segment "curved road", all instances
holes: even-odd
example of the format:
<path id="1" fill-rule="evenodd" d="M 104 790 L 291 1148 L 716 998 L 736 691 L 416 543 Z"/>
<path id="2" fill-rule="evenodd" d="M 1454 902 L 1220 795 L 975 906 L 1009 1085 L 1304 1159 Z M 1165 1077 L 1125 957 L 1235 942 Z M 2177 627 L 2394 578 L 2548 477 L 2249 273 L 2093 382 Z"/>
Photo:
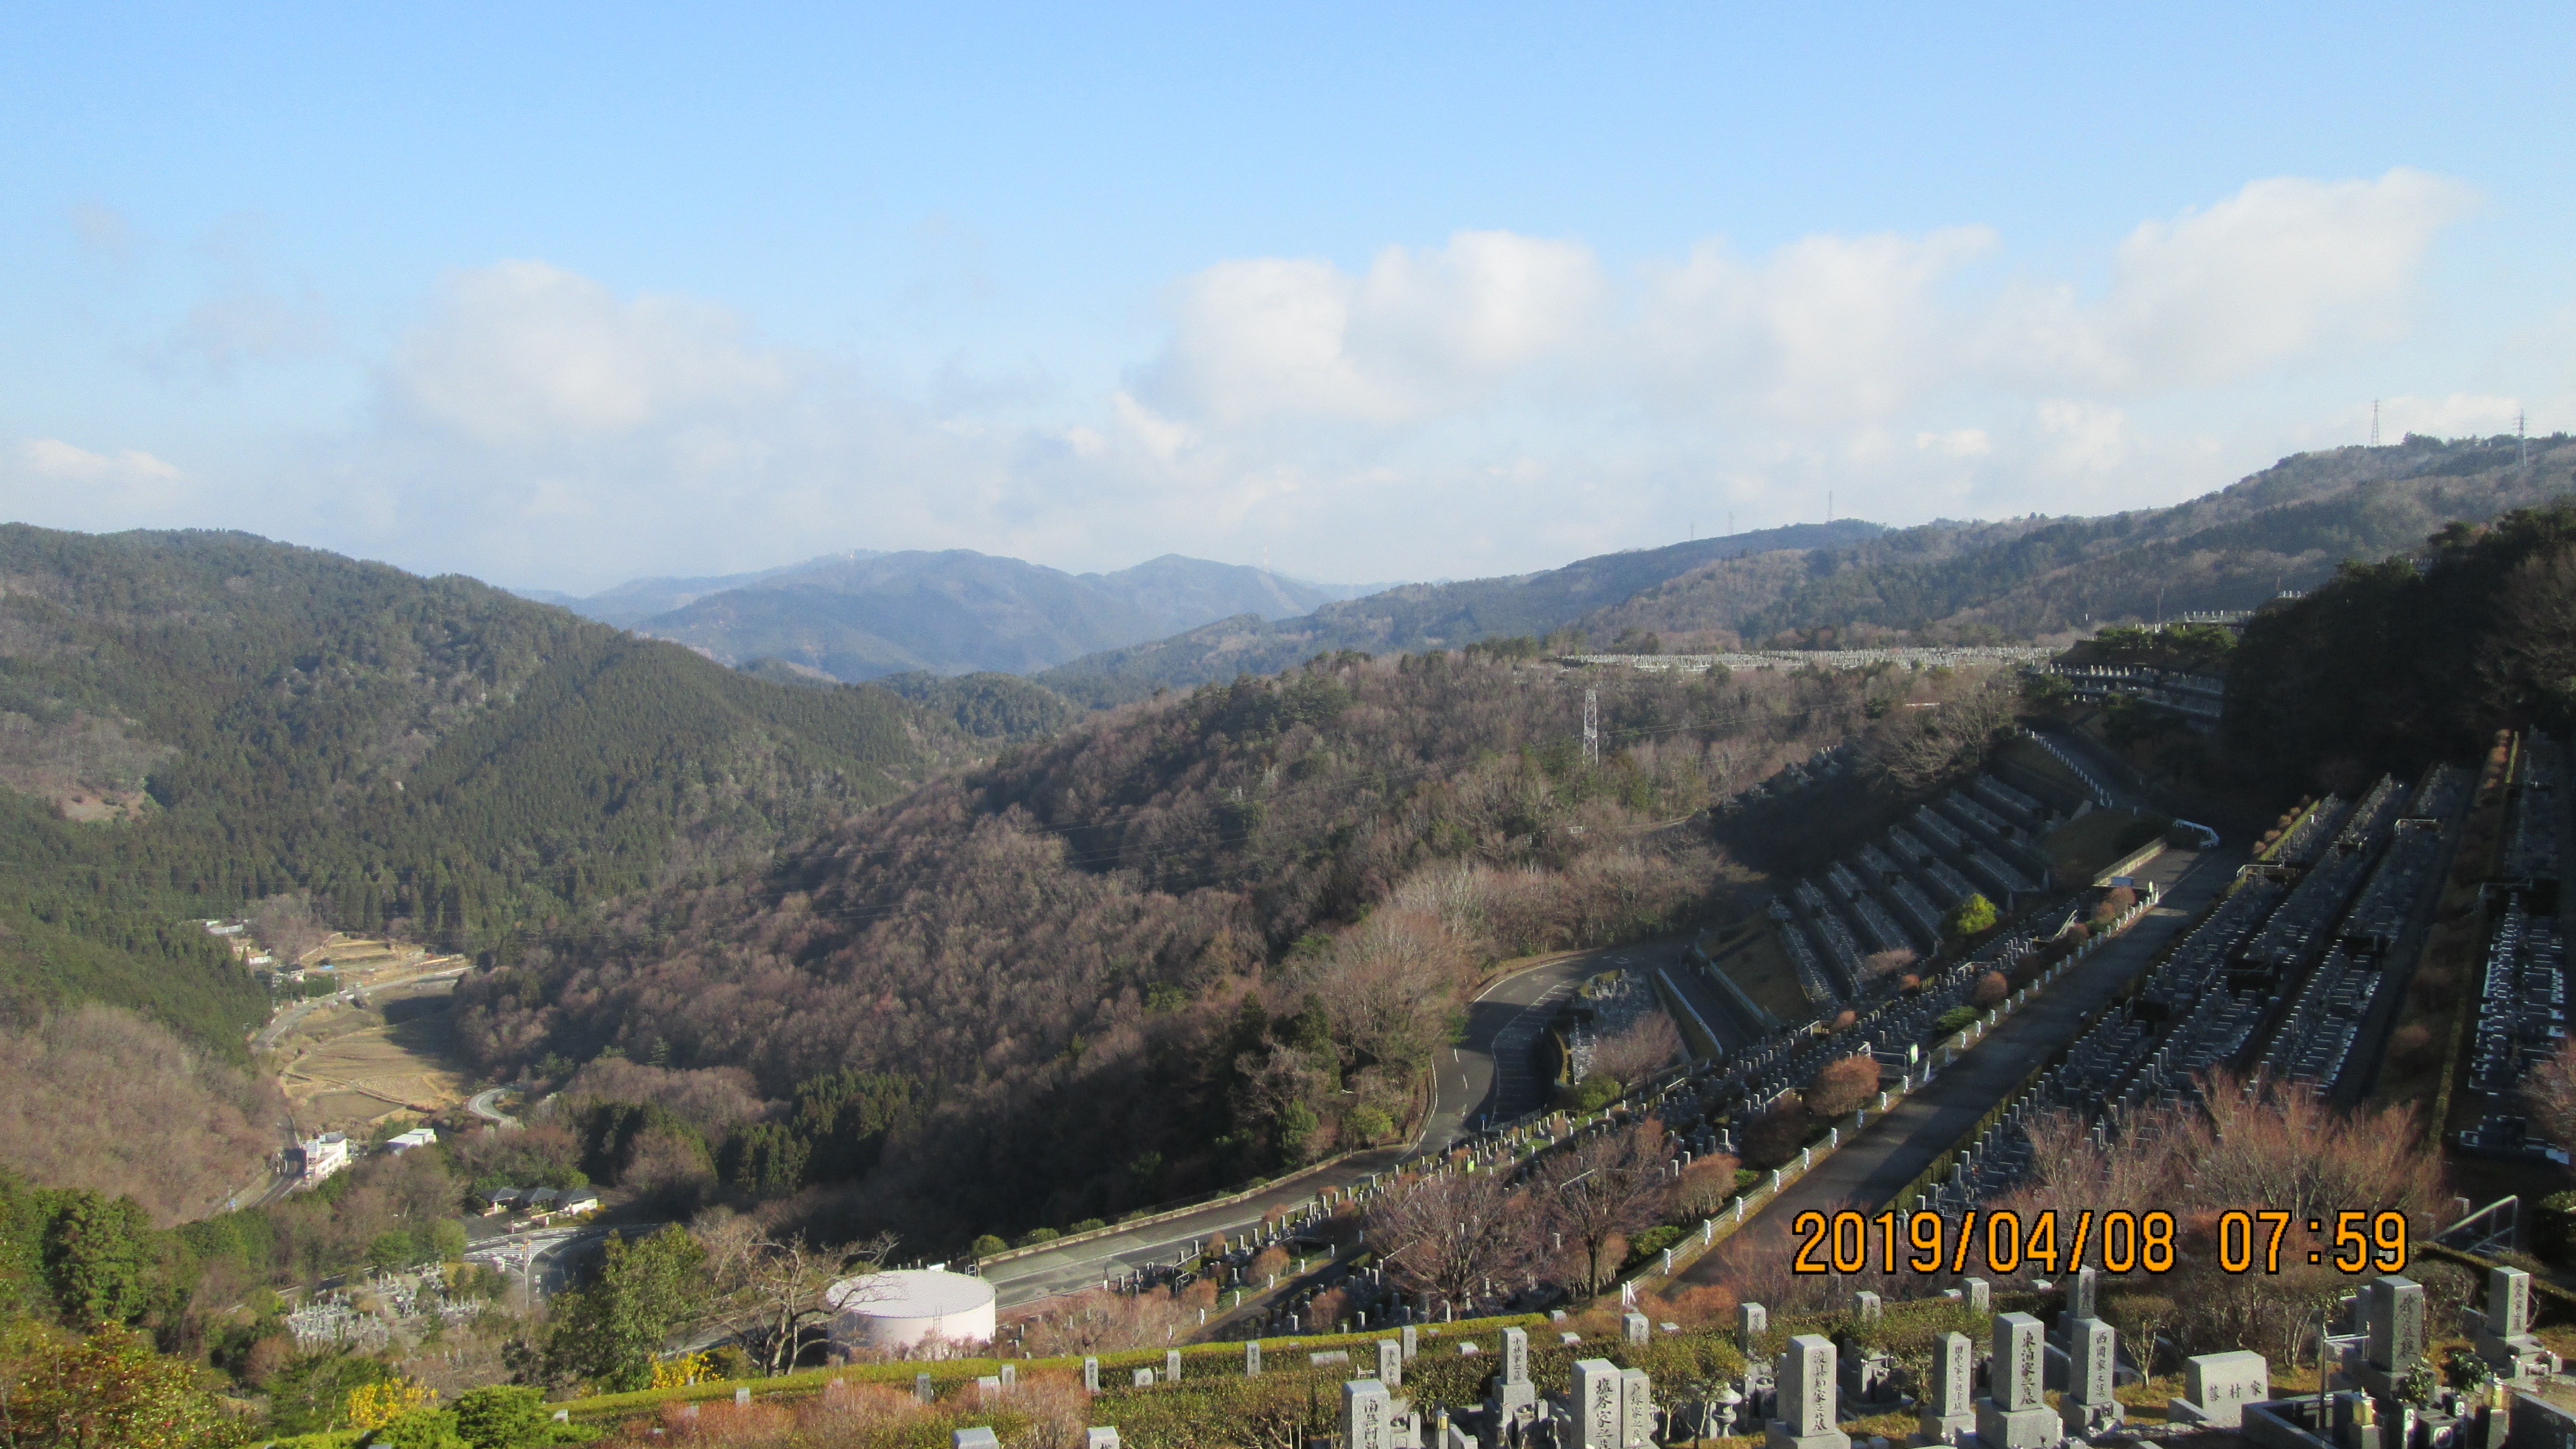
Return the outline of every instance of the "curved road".
<path id="1" fill-rule="evenodd" d="M 474 1115 L 502 1127 L 515 1127 L 520 1125 L 518 1119 L 498 1110 L 496 1105 L 497 1099 L 510 1089 L 504 1087 L 488 1089 L 475 1094 L 468 1099 L 465 1107 Z"/>
<path id="2" fill-rule="evenodd" d="M 1464 1037 L 1437 1066 L 1433 1105 L 1414 1143 L 1361 1153 L 1322 1169 L 1282 1180 L 1238 1202 L 1212 1205 L 1176 1218 L 989 1264 L 984 1272 L 1003 1308 L 1095 1285 L 1137 1267 L 1171 1260 L 1210 1235 L 1256 1225 L 1271 1208 L 1303 1203 L 1323 1189 L 1349 1186 L 1418 1155 L 1437 1154 L 1475 1130 L 1479 1121 L 1504 1121 L 1544 1105 L 1542 1087 L 1528 1058 L 1542 1025 L 1558 1003 L 1584 978 L 1622 964 L 1644 970 L 1680 959 L 1684 943 L 1677 939 L 1582 952 L 1542 962 L 1489 984 L 1470 1000 Z"/>

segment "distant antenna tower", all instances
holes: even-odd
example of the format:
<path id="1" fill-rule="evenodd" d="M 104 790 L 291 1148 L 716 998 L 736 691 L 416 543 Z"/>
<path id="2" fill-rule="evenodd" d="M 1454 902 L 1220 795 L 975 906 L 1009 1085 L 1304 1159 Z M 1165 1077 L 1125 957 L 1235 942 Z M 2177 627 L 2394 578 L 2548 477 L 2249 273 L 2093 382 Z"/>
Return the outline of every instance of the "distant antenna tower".
<path id="1" fill-rule="evenodd" d="M 2374 399 L 2373 405 L 2370 438 L 2370 447 L 2375 448 L 2380 447 L 2380 400 Z"/>
<path id="2" fill-rule="evenodd" d="M 1584 758 L 1587 766 L 1597 766 L 1599 762 L 1598 702 L 1596 689 L 1586 688 L 1584 702 Z"/>
<path id="3" fill-rule="evenodd" d="M 2527 415 L 2524 409 L 2518 407 L 2516 432 L 2521 467 L 2527 472 L 2528 466 L 2528 442 L 2526 432 Z"/>

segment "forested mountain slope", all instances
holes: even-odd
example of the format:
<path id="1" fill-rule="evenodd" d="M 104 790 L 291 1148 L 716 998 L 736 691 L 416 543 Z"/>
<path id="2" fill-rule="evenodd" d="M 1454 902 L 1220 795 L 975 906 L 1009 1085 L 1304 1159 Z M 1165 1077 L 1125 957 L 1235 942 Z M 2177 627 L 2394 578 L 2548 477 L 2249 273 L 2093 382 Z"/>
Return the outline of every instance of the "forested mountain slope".
<path id="1" fill-rule="evenodd" d="M 800 690 L 748 678 L 669 644 L 641 640 L 456 576 L 432 579 L 230 532 L 133 533 L 104 537 L 0 526 L 0 785 L 0 1000 L 17 1016 L 83 999 L 133 1006 L 231 1054 L 265 1001 L 189 916 L 232 910 L 274 892 L 307 889 L 334 924 L 363 932 L 394 926 L 447 949 L 479 949 L 690 865 L 760 856 L 781 834 L 893 796 L 969 746 L 955 727 L 884 690 Z"/>
<path id="2" fill-rule="evenodd" d="M 816 835 L 762 876 L 655 892 L 619 906 L 602 935 L 533 943 L 460 986 L 460 1030 L 489 1070 L 563 1072 L 606 1051 L 675 1072 L 747 1068 L 765 1096 L 817 1101 L 751 1145 L 728 1144 L 722 1164 L 737 1185 L 773 1193 L 861 1184 L 830 1229 L 893 1225 L 923 1241 L 1107 1214 L 1307 1160 L 1401 1123 L 1458 989 L 1492 959 L 1542 948 L 1625 938 L 1689 919 L 1732 874 L 1692 813 L 1816 748 L 1914 713 L 1892 707 L 1904 695 L 1967 685 L 1896 672 L 1718 677 L 1576 672 L 1449 653 L 1372 660 L 1344 653 L 1274 678 L 1211 686 L 1122 709 Z M 1578 748 L 1585 685 L 1598 687 L 1608 750 L 1594 768 Z"/>
<path id="3" fill-rule="evenodd" d="M 1549 634 L 1590 612 L 1718 559 L 1852 543 L 1880 533 L 1880 525 L 1848 520 L 1828 524 L 1800 525 L 1587 558 L 1560 568 L 1522 576 L 1403 586 L 1322 607 L 1298 618 L 1229 617 L 1159 641 L 1094 654 L 1047 672 L 1042 679 L 1061 693 L 1097 706 L 1143 697 L 1160 687 L 1277 672 L 1317 653 L 1345 650 L 1380 652 L 1451 649 L 1485 639 Z"/>
<path id="4" fill-rule="evenodd" d="M 2306 597 L 2269 606 L 2248 622 L 2241 643 L 2229 652 L 2225 736 L 2241 753 L 2289 780 L 2320 770 L 2339 789 L 2385 769 L 2414 770 L 2435 759 L 2469 756 L 2489 744 L 2493 730 L 2537 726 L 2563 738 L 2576 729 L 2576 501 L 2563 497 L 2544 507 L 2514 511 L 2485 526 L 2453 524 L 2396 558 L 2348 566 Z"/>
<path id="5" fill-rule="evenodd" d="M 851 682 L 902 672 L 1033 671 L 1098 650 L 1153 639 L 1236 613 L 1285 618 L 1349 595 L 1347 590 L 1289 580 L 1258 569 L 1168 555 L 1113 573 L 1070 574 L 1044 566 L 962 550 L 835 556 L 758 576 L 729 589 L 706 591 L 663 613 L 617 620 L 647 635 L 688 643 L 732 664 L 772 656 Z M 593 613 L 592 600 L 573 607 Z M 635 594 L 641 584 L 612 593 Z"/>
<path id="6" fill-rule="evenodd" d="M 1683 634 L 1723 630 L 1749 646 L 1807 645 L 1906 636 L 1928 643 L 2031 638 L 2118 620 L 2253 607 L 2277 593 L 2321 584 L 2347 559 L 2373 560 L 2407 549 L 2449 520 L 2483 520 L 2576 487 L 2576 449 L 2564 436 L 2532 442 L 2528 467 L 2514 438 L 2443 440 L 2411 436 L 2400 445 L 2299 454 L 2221 491 L 2176 506 L 2087 519 L 2028 519 L 1989 524 L 1931 524 L 1809 553 L 1797 578 L 1783 581 L 1780 561 L 1760 558 L 1715 563 L 1578 620 L 1597 643 L 1623 633 Z"/>

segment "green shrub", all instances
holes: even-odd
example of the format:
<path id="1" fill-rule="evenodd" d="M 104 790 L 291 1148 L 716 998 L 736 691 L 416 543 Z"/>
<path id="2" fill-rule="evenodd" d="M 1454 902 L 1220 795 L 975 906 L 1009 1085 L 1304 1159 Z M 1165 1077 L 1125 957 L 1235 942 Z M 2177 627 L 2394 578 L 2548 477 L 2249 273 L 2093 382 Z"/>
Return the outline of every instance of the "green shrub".
<path id="1" fill-rule="evenodd" d="M 2576 1263 L 2576 1190 L 2566 1190 L 2542 1198 L 2536 1207 L 2532 1238 L 2534 1252 L 2545 1260 L 2563 1267 Z"/>
<path id="2" fill-rule="evenodd" d="M 1016 1246 L 1023 1247 L 1032 1247 L 1055 1241 L 1061 1236 L 1056 1229 L 1041 1227 L 1032 1230 L 1022 1235 L 1018 1240 Z"/>
<path id="3" fill-rule="evenodd" d="M 1097 1231 L 1108 1225 L 1102 1219 L 1094 1217 L 1084 1219 L 1072 1224 L 1068 1232 L 1076 1234 Z"/>
<path id="4" fill-rule="evenodd" d="M 1567 1110 L 1579 1113 L 1590 1113 L 1606 1106 L 1621 1095 L 1622 1087 L 1617 1079 L 1605 1073 L 1596 1072 L 1567 1087 L 1560 1094 L 1559 1105 Z"/>
<path id="5" fill-rule="evenodd" d="M 1631 1241 L 1626 1261 L 1631 1266 L 1655 1260 L 1664 1249 L 1675 1246 L 1687 1235 L 1685 1228 L 1667 1223 L 1642 1231 Z"/>
<path id="6" fill-rule="evenodd" d="M 1978 1020 L 1979 1014 L 1973 1007 L 1962 1005 L 1949 1009 L 1936 1018 L 1934 1025 L 1937 1032 L 1946 1035 L 1963 1029 Z"/>
<path id="7" fill-rule="evenodd" d="M 970 1246 L 970 1253 L 977 1258 L 989 1257 L 1007 1250 L 1008 1243 L 1000 1236 L 988 1233 L 977 1237 Z"/>

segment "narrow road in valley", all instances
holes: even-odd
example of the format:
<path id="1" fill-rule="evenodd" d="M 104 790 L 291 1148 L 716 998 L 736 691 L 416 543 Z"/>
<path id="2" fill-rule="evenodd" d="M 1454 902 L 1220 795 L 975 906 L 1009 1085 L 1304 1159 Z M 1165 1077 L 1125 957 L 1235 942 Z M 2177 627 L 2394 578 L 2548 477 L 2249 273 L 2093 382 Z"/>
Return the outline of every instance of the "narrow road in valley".
<path id="1" fill-rule="evenodd" d="M 1323 1189 L 1345 1187 L 1418 1155 L 1439 1153 L 1486 1121 L 1505 1121 L 1544 1105 L 1546 1084 L 1539 1079 L 1530 1057 L 1546 1019 L 1584 978 L 1620 966 L 1642 970 L 1679 961 L 1685 942 L 1678 938 L 1554 957 L 1488 984 L 1470 1000 L 1464 1037 L 1454 1048 L 1442 1048 L 1436 1070 L 1434 1103 L 1414 1144 L 1367 1151 L 1315 1172 L 1282 1181 L 1242 1201 L 1207 1207 L 1182 1216 L 989 1264 L 984 1270 L 1003 1308 L 1100 1284 L 1135 1267 L 1172 1261 L 1215 1232 L 1233 1233 L 1260 1222 L 1269 1209 L 1303 1203 Z"/>
<path id="2" fill-rule="evenodd" d="M 1873 1213 L 1935 1161 L 2038 1065 L 2076 1039 L 2087 1016 L 2109 1002 L 2220 894 L 2249 856 L 2241 844 L 2204 852 L 2168 850 L 2137 873 L 2163 891 L 2162 899 L 2130 928 L 2001 1023 L 1924 1088 L 1908 1096 L 1765 1206 L 1742 1232 L 1790 1223 L 1800 1211 L 1851 1206 Z M 1680 1275 L 1685 1283 L 1721 1282 L 1722 1254 L 1711 1254 Z"/>
<path id="3" fill-rule="evenodd" d="M 493 1088 L 474 1094 L 465 1104 L 468 1110 L 475 1115 L 503 1127 L 515 1127 L 520 1125 L 518 1119 L 497 1109 L 497 1100 L 510 1089 L 504 1088 Z"/>

